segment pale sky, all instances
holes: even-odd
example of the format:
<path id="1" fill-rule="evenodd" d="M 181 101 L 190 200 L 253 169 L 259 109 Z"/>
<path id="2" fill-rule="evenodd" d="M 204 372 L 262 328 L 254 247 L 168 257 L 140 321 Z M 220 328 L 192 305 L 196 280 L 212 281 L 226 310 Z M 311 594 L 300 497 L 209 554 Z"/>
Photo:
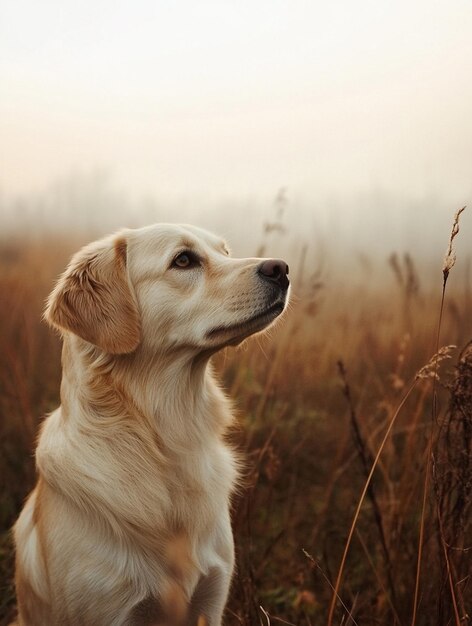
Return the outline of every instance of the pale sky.
<path id="1" fill-rule="evenodd" d="M 335 0 L 331 1 L 271 0 L 128 1 L 0 0 L 0 192 L 5 195 L 37 193 L 63 176 L 100 169 L 108 170 L 119 187 L 137 195 L 219 197 L 273 196 L 282 185 L 303 198 L 343 198 L 377 189 L 415 198 L 439 194 L 452 209 L 469 201 L 472 193 L 472 2 L 468 0 Z"/>

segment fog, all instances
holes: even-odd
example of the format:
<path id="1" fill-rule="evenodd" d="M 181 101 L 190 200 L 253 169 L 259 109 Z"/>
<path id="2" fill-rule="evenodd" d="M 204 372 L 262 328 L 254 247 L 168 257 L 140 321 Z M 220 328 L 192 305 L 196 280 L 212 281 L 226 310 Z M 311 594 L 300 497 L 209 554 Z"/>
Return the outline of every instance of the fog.
<path id="1" fill-rule="evenodd" d="M 5 0 L 0 4 L 0 203 L 2 232 L 80 229 L 98 231 L 156 221 L 190 221 L 221 231 L 245 253 L 264 238 L 264 228 L 278 218 L 285 232 L 337 257 L 348 251 L 384 259 L 392 250 L 407 251 L 428 260 L 442 260 L 454 212 L 472 198 L 472 4 L 462 0 L 330 2 L 304 1 L 215 2 L 114 1 L 76 2 Z M 458 250 L 466 255 L 472 242 L 472 220 L 465 212 Z"/>

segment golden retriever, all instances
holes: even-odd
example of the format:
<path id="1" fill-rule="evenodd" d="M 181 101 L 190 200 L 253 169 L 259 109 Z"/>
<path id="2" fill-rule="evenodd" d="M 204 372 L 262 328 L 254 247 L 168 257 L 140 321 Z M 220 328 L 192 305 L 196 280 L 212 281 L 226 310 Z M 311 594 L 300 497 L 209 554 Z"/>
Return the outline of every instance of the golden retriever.
<path id="1" fill-rule="evenodd" d="M 281 259 L 231 258 L 223 239 L 193 226 L 159 224 L 135 230 L 125 230 L 86 246 L 74 256 L 49 298 L 44 318 L 63 335 L 61 406 L 44 421 L 36 453 L 39 479 L 14 528 L 16 547 L 16 582 L 20 626 L 220 626 L 233 571 L 234 553 L 229 507 L 238 472 L 235 456 L 224 437 L 233 417 L 230 403 L 216 382 L 208 359 L 226 345 L 235 345 L 271 324 L 284 311 L 289 293 L 288 266 Z"/>

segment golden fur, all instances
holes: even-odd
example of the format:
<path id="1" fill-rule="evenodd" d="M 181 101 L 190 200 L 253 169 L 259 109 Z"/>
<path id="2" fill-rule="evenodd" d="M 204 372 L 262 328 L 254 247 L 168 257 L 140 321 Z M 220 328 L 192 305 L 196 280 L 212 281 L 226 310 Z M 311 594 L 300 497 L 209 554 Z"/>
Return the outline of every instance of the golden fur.
<path id="1" fill-rule="evenodd" d="M 261 259 L 231 259 L 221 238 L 191 226 L 157 225 L 137 230 L 127 230 L 88 245 L 76 254 L 49 297 L 45 317 L 63 335 L 61 406 L 47 417 L 41 430 L 36 456 L 39 479 L 14 528 L 17 551 L 16 580 L 20 626 L 220 626 L 233 569 L 234 555 L 229 506 L 238 472 L 234 454 L 225 441 L 225 433 L 233 418 L 230 403 L 214 379 L 209 357 L 225 345 L 236 344 L 270 324 L 284 309 L 289 282 L 281 288 L 260 273 Z"/>

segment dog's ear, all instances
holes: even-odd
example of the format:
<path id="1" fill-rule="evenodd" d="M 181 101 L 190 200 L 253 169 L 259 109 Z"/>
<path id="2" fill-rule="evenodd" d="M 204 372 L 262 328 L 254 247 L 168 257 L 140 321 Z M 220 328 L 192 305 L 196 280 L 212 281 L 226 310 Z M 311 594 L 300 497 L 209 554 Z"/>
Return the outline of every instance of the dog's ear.
<path id="1" fill-rule="evenodd" d="M 109 353 L 121 354 L 133 352 L 139 344 L 141 335 L 140 318 L 136 301 L 128 276 L 127 267 L 127 241 L 125 236 L 119 235 L 90 244 L 76 254 L 48 298 L 45 314 L 45 318 L 52 327 L 71 332 Z"/>

